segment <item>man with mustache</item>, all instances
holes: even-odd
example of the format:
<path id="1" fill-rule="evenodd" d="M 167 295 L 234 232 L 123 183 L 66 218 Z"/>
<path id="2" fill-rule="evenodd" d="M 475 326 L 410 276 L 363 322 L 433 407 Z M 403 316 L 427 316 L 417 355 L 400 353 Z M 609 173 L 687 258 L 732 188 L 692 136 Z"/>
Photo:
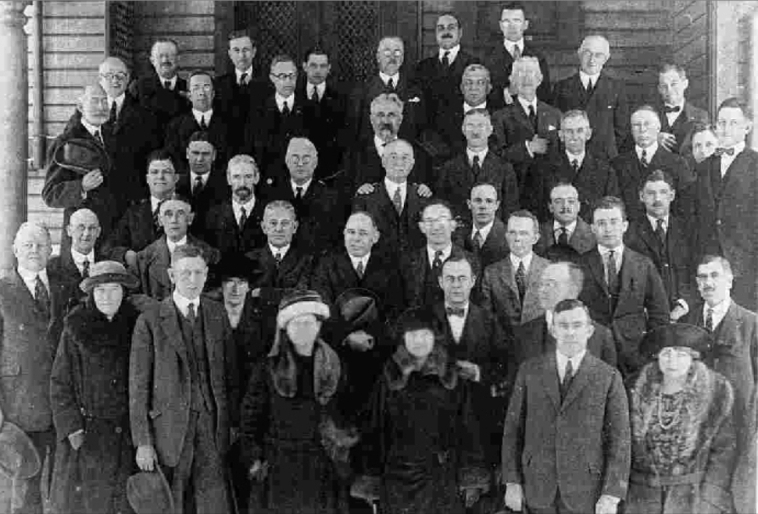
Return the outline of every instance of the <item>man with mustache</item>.
<path id="1" fill-rule="evenodd" d="M 155 73 L 142 77 L 130 84 L 129 91 L 139 102 L 142 106 L 149 110 L 156 116 L 160 133 L 162 138 L 169 122 L 175 117 L 188 111 L 191 105 L 188 99 L 188 90 L 187 81 L 178 74 L 180 56 L 178 44 L 173 39 L 163 38 L 154 41 L 150 54 L 150 61 Z"/>
<path id="2" fill-rule="evenodd" d="M 550 200 L 548 207 L 552 218 L 540 225 L 540 238 L 535 247 L 535 253 L 552 261 L 565 260 L 576 262 L 578 256 L 589 251 L 595 247 L 596 241 L 589 224 L 579 216 L 581 202 L 578 190 L 572 183 L 559 182 L 552 187 L 549 194 Z"/>
<path id="3" fill-rule="evenodd" d="M 693 269 L 693 249 L 689 228 L 683 220 L 671 212 L 671 205 L 677 193 L 671 176 L 663 170 L 654 170 L 643 182 L 639 191 L 639 200 L 645 207 L 645 218 L 631 222 L 624 239 L 627 246 L 652 260 L 661 276 L 669 300 L 670 316 L 672 321 L 676 321 L 689 312 L 689 306 L 693 304 L 695 299 L 692 281 Z"/>

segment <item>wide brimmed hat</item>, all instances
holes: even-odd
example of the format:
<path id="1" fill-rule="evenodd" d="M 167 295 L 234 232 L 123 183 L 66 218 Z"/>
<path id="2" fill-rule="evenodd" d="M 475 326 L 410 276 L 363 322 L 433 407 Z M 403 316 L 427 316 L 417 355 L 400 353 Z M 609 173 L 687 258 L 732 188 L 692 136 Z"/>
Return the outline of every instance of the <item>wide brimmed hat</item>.
<path id="1" fill-rule="evenodd" d="M 348 330 L 352 332 L 364 329 L 379 320 L 379 315 L 378 300 L 376 296 L 372 291 L 361 288 L 352 288 L 346 290 L 338 296 L 335 302 L 335 309 L 343 322 L 348 326 Z"/>
<path id="2" fill-rule="evenodd" d="M 160 466 L 156 464 L 156 471 L 152 472 L 140 472 L 133 475 L 128 478 L 126 487 L 127 499 L 133 510 L 138 514 L 174 514 L 174 506 L 171 488 Z"/>
<path id="3" fill-rule="evenodd" d="M 321 297 L 316 291 L 308 290 L 294 290 L 285 296 L 280 303 L 277 318 L 277 325 L 280 329 L 285 327 L 293 319 L 299 316 L 307 314 L 312 314 L 323 320 L 328 319 L 330 315 L 330 310 L 328 305 L 324 303 Z"/>
<path id="4" fill-rule="evenodd" d="M 251 282 L 262 275 L 264 271 L 256 262 L 242 254 L 237 253 L 224 256 L 220 261 L 216 267 L 218 278 L 222 281 L 232 278 L 241 278 Z"/>
<path id="5" fill-rule="evenodd" d="M 3 415 L 0 410 L 0 472 L 10 478 L 28 479 L 37 475 L 41 468 L 41 459 L 34 444 L 27 434 L 17 425 L 3 420 Z"/>
<path id="6" fill-rule="evenodd" d="M 404 333 L 427 329 L 433 332 L 435 331 L 435 326 L 434 319 L 430 310 L 418 308 L 412 308 L 403 312 L 398 318 L 396 322 L 396 332 L 398 336 L 402 337 Z"/>
<path id="7" fill-rule="evenodd" d="M 85 175 L 91 171 L 97 169 L 106 170 L 110 167 L 109 158 L 103 147 L 93 139 L 79 138 L 74 138 L 67 141 L 57 148 L 53 156 L 53 163 L 61 167 L 75 172 L 81 175 Z"/>
<path id="8" fill-rule="evenodd" d="M 654 358 L 659 353 L 661 349 L 668 347 L 686 347 L 701 353 L 708 351 L 711 346 L 712 338 L 710 333 L 701 327 L 690 324 L 682 323 L 672 323 L 657 328 L 647 333 L 640 344 L 640 354 L 648 358 Z"/>
<path id="9" fill-rule="evenodd" d="M 107 283 L 118 283 L 130 289 L 136 288 L 139 284 L 139 280 L 127 271 L 125 267 L 120 263 L 116 261 L 101 261 L 93 264 L 89 270 L 89 276 L 80 282 L 80 289 L 88 294 L 96 285 Z"/>

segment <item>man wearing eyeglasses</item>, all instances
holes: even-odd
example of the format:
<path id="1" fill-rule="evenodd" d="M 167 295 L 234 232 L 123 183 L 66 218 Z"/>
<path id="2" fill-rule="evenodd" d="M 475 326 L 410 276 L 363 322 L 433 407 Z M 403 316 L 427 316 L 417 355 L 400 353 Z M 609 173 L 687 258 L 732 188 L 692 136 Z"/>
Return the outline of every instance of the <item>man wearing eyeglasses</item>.
<path id="1" fill-rule="evenodd" d="M 596 246 L 596 241 L 589 224 L 579 216 L 580 206 L 585 202 L 580 200 L 578 189 L 573 184 L 566 182 L 558 182 L 550 189 L 548 209 L 551 215 L 550 219 L 540 225 L 540 238 L 534 249 L 537 254 L 553 261 L 560 260 L 577 261 L 579 255 L 591 250 Z"/>

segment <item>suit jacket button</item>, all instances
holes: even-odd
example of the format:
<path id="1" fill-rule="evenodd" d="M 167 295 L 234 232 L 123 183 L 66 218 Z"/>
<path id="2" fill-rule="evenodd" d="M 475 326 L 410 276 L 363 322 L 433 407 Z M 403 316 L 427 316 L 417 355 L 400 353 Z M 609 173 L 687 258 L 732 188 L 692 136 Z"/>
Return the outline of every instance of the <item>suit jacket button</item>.
<path id="1" fill-rule="evenodd" d="M 121 434 L 123 431 L 122 427 L 118 426 L 115 429 L 115 431 L 117 434 Z"/>
<path id="2" fill-rule="evenodd" d="M 722 223 L 721 219 L 717 219 L 716 222 L 717 225 L 721 225 Z"/>

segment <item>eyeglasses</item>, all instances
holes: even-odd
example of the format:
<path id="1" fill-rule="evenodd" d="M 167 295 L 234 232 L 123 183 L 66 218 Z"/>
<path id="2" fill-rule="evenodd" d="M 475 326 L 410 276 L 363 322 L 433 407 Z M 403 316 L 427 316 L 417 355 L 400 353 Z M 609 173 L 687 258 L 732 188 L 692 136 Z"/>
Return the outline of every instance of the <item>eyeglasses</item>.
<path id="1" fill-rule="evenodd" d="M 404 55 L 404 50 L 400 49 L 391 50 L 389 49 L 385 49 L 380 51 L 381 54 L 386 57 L 392 57 L 390 56 L 400 57 Z"/>
<path id="2" fill-rule="evenodd" d="M 422 219 L 422 223 L 427 226 L 430 226 L 436 224 L 440 224 L 449 222 L 453 219 L 452 218 L 447 216 L 441 216 L 443 217 L 435 218 L 424 218 Z"/>
<path id="3" fill-rule="evenodd" d="M 103 78 L 109 81 L 116 79 L 120 81 L 122 81 L 126 79 L 128 75 L 126 73 L 122 72 L 109 72 L 107 73 L 102 73 L 100 74 L 101 78 Z"/>
<path id="4" fill-rule="evenodd" d="M 270 74 L 271 77 L 280 81 L 284 81 L 289 80 L 294 81 L 297 77 L 297 73 L 287 73 L 273 74 L 274 73 Z"/>
<path id="5" fill-rule="evenodd" d="M 287 229 L 293 226 L 293 222 L 290 220 L 283 220 L 279 221 L 275 220 L 269 220 L 266 224 L 267 227 L 272 230 L 278 228 Z"/>
<path id="6" fill-rule="evenodd" d="M 289 160 L 296 164 L 300 164 L 301 163 L 306 165 L 311 163 L 313 159 L 313 157 L 309 155 L 300 156 L 298 155 L 291 155 L 290 157 L 289 155 Z"/>

